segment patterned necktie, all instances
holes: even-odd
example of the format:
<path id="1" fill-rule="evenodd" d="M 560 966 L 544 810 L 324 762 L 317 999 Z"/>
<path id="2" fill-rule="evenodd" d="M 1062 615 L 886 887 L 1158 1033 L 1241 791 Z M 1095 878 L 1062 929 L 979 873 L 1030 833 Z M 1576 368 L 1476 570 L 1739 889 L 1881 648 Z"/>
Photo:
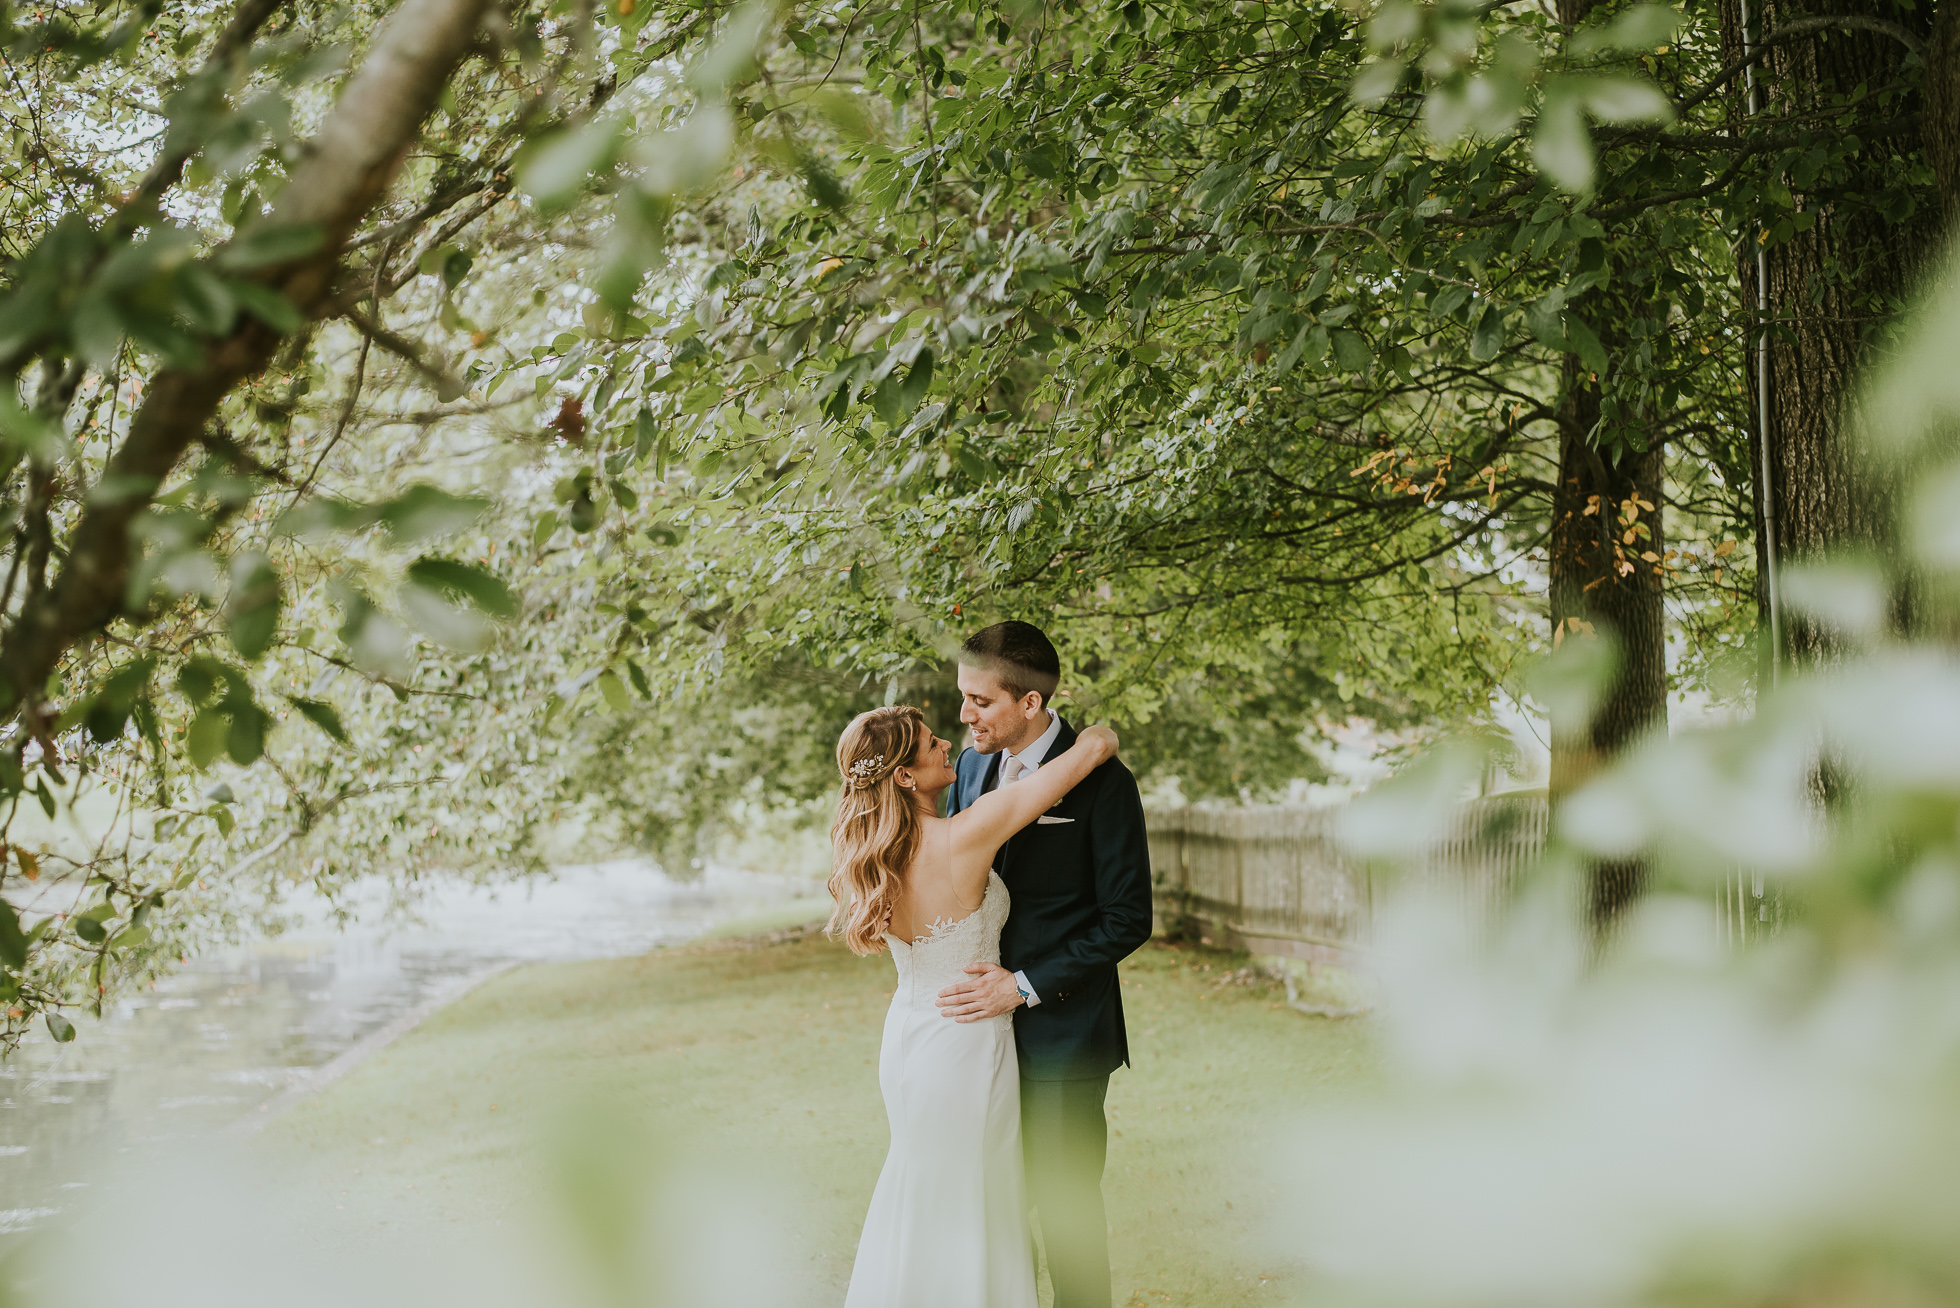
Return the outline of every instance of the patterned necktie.
<path id="1" fill-rule="evenodd" d="M 1002 764 L 999 785 L 1004 786 L 1012 783 L 1019 779 L 1025 771 L 1025 766 L 1019 757 L 1009 754 L 1004 759 Z"/>

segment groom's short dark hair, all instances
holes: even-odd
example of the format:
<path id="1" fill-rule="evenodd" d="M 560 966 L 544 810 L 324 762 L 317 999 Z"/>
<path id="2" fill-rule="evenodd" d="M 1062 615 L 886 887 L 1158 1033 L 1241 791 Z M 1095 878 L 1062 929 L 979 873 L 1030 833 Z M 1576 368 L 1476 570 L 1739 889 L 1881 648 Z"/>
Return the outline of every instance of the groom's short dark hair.
<path id="1" fill-rule="evenodd" d="M 1022 621 L 1006 621 L 989 626 L 971 636 L 961 647 L 959 662 L 991 671 L 1014 698 L 1019 699 L 1031 692 L 1038 692 L 1045 708 L 1058 689 L 1060 673 L 1059 655 L 1049 638 L 1037 627 Z"/>

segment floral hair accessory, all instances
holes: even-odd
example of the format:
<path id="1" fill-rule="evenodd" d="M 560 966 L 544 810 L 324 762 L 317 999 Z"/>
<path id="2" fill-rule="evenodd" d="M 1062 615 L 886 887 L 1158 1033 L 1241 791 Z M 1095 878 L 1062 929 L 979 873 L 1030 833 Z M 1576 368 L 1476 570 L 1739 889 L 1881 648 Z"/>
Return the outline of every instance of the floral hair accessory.
<path id="1" fill-rule="evenodd" d="M 851 764 L 847 773 L 856 788 L 864 788 L 872 782 L 884 766 L 885 759 L 882 754 L 877 756 L 858 759 Z"/>

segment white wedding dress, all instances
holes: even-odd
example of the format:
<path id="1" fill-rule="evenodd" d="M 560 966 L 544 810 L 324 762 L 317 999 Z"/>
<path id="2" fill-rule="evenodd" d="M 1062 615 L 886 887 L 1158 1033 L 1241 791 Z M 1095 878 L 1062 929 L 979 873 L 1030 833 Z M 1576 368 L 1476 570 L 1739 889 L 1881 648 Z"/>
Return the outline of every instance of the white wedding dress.
<path id="1" fill-rule="evenodd" d="M 980 908 L 958 922 L 936 924 L 928 936 L 912 944 L 887 934 L 899 982 L 885 1025 L 878 1073 L 890 1124 L 891 1145 L 865 1221 L 845 1308 L 1036 1308 L 1037 1300 L 1024 1190 L 1017 1061 L 1011 1014 L 964 1024 L 941 1015 L 934 1002 L 941 989 L 967 979 L 963 969 L 975 961 L 999 962 L 999 938 L 1009 910 L 1009 892 L 991 871 Z"/>

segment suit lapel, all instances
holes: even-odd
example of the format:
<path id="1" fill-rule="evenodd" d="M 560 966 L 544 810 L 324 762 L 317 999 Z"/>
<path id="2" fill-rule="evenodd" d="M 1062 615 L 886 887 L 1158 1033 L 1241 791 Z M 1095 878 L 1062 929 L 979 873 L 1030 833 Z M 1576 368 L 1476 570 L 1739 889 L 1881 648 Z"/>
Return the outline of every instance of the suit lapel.
<path id="1" fill-rule="evenodd" d="M 997 854 L 995 865 L 997 871 L 1005 878 L 1029 835 L 1035 828 L 1035 824 L 1031 824 L 1010 838 Z M 1044 765 L 1070 748 L 1075 742 L 1078 733 L 1063 719 L 1057 736 L 1043 760 Z M 987 775 L 987 786 L 991 789 L 998 774 L 1000 754 L 992 755 L 992 762 Z"/>
<path id="2" fill-rule="evenodd" d="M 963 810 L 970 807 L 983 794 L 992 788 L 999 764 L 999 755 L 982 755 L 970 750 L 962 757 L 957 780 L 959 808 Z"/>

